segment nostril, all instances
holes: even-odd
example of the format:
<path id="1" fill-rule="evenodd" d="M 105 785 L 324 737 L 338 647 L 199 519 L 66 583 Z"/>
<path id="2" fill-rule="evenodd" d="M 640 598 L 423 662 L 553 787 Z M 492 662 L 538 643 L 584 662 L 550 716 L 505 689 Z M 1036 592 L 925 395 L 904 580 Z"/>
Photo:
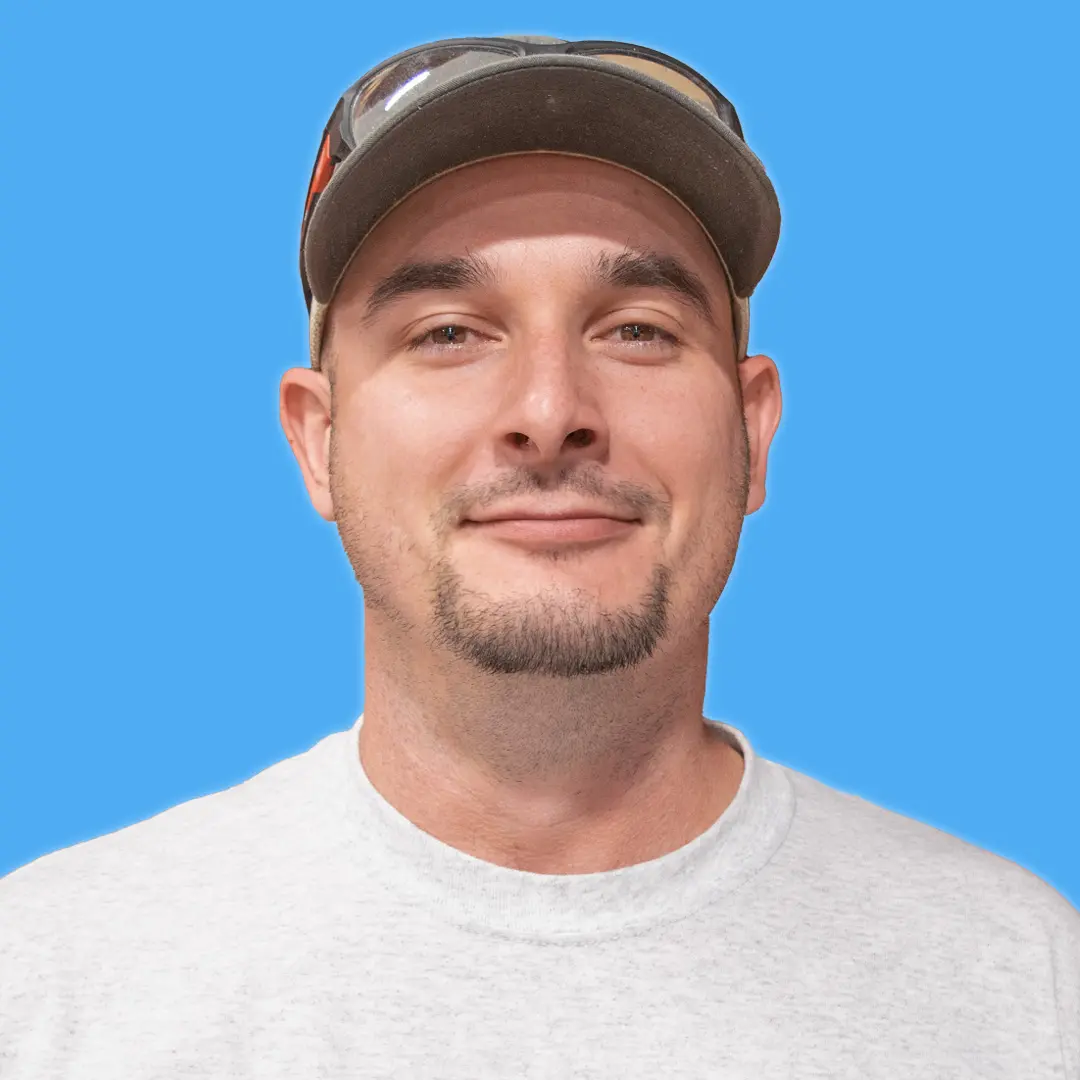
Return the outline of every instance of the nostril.
<path id="1" fill-rule="evenodd" d="M 525 447 L 530 441 L 528 436 L 519 432 L 515 432 L 510 434 L 510 439 L 516 447 Z"/>
<path id="2" fill-rule="evenodd" d="M 589 429 L 582 428 L 570 433 L 566 438 L 565 442 L 570 446 L 579 447 L 585 447 L 591 444 L 594 440 L 594 433 Z"/>

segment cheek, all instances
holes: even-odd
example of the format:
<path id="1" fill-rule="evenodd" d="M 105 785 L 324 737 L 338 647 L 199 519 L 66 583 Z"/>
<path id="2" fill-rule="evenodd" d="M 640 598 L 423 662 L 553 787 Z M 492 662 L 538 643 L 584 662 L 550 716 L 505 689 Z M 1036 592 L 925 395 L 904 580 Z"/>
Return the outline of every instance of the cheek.
<path id="1" fill-rule="evenodd" d="M 676 571 L 675 586 L 679 605 L 694 611 L 711 609 L 723 587 L 737 543 L 745 510 L 742 420 L 737 397 L 720 378 L 655 382 L 648 394 L 622 403 L 627 444 L 638 459 L 630 465 L 663 491 L 671 508 L 670 523 L 660 540 L 665 560 Z"/>
<path id="2" fill-rule="evenodd" d="M 400 533 L 399 544 L 411 546 L 427 528 L 432 514 L 438 510 L 470 444 L 468 421 L 459 402 L 444 395 L 421 393 L 399 381 L 373 378 L 351 394 L 336 417 L 336 438 L 340 444 L 341 462 L 350 489 L 363 498 L 365 516 L 379 515 L 382 520 L 381 530 Z"/>
<path id="3" fill-rule="evenodd" d="M 641 456 L 640 464 L 658 480 L 672 503 L 672 530 L 687 528 L 694 519 L 712 512 L 718 498 L 729 489 L 731 476 L 741 470 L 742 421 L 737 402 L 718 378 L 710 381 L 686 378 L 654 383 L 623 402 L 615 415 L 623 417 L 620 426 L 626 431 L 628 441 Z"/>

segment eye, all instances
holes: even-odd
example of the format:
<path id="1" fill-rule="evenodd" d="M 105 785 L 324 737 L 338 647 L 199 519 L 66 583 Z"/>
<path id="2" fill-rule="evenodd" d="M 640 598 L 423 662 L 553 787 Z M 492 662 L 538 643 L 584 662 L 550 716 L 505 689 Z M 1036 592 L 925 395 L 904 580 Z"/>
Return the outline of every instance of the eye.
<path id="1" fill-rule="evenodd" d="M 651 342 L 657 339 L 659 335 L 657 328 L 648 324 L 631 323 L 622 325 L 619 329 L 621 341 L 640 341 Z"/>
<path id="2" fill-rule="evenodd" d="M 475 340 L 477 334 L 468 327 L 458 324 L 448 324 L 426 331 L 408 344 L 411 349 L 458 347 L 466 344 L 470 335 Z"/>
<path id="3" fill-rule="evenodd" d="M 614 341 L 647 347 L 660 347 L 678 344 L 678 339 L 672 334 L 652 324 L 634 321 L 622 324 L 612 329 L 607 336 Z"/>

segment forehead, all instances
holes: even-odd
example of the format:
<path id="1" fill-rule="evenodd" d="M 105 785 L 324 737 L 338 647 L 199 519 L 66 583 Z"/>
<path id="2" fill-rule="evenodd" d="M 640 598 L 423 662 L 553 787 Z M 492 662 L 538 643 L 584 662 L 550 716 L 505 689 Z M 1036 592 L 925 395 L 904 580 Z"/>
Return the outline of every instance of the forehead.
<path id="1" fill-rule="evenodd" d="M 711 242 L 694 216 L 671 195 L 651 181 L 627 169 L 593 159 L 548 153 L 510 156 L 481 162 L 447 173 L 414 192 L 381 220 L 356 253 L 337 292 L 340 299 L 361 293 L 401 263 L 498 251 L 527 259 L 531 254 L 573 250 L 578 260 L 583 252 L 641 249 L 672 255 L 693 268 L 709 287 L 726 292 L 726 279 Z"/>

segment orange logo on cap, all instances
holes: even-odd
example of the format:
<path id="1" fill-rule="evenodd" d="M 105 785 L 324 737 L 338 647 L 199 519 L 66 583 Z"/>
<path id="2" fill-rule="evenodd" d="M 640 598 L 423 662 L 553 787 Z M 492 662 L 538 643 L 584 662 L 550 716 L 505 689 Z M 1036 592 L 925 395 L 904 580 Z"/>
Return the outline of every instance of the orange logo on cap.
<path id="1" fill-rule="evenodd" d="M 329 133 L 324 138 L 319 152 L 305 204 L 304 214 L 305 218 L 310 211 L 314 197 L 321 193 L 328 184 L 333 172 L 334 166 L 331 160 L 329 150 Z"/>

